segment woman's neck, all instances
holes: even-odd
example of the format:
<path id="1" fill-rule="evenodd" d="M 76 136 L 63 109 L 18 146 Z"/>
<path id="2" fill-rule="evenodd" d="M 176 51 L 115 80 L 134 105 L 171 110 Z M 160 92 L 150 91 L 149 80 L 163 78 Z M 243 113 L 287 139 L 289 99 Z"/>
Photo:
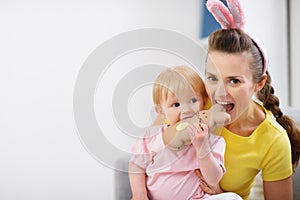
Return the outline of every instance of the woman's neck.
<path id="1" fill-rule="evenodd" d="M 226 126 L 227 129 L 232 132 L 240 136 L 249 137 L 254 131 L 262 122 L 265 118 L 266 114 L 264 112 L 259 106 L 256 102 L 252 101 L 252 102 L 247 110 L 236 120 L 230 124 Z"/>

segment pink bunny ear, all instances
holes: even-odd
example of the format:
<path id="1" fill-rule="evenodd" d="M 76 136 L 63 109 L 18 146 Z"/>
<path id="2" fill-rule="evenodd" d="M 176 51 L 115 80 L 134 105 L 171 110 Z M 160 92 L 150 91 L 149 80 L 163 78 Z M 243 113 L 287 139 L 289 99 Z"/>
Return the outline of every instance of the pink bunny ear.
<path id="1" fill-rule="evenodd" d="M 208 9 L 219 23 L 223 29 L 236 28 L 242 29 L 244 28 L 245 20 L 244 13 L 238 0 L 227 0 L 227 2 L 229 9 L 219 0 L 207 0 L 207 1 L 206 5 Z"/>
<path id="2" fill-rule="evenodd" d="M 227 29 L 232 28 L 232 26 L 234 23 L 233 17 L 228 9 L 221 1 L 217 0 L 208 0 L 206 4 L 207 8 L 208 8 L 209 12 L 211 12 L 215 19 L 216 19 L 223 29 Z"/>
<path id="3" fill-rule="evenodd" d="M 233 17 L 234 23 L 234 28 L 244 29 L 245 21 L 245 16 L 242 8 L 241 7 L 240 2 L 237 0 L 227 0 L 227 4 Z"/>
<path id="4" fill-rule="evenodd" d="M 207 8 L 218 22 L 219 22 L 222 28 L 223 29 L 227 29 L 234 28 L 244 30 L 245 20 L 245 16 L 239 0 L 226 0 L 228 7 L 228 8 L 219 0 L 207 0 L 206 4 Z M 268 64 L 268 58 L 265 50 L 261 42 L 256 42 L 259 40 L 255 39 L 254 41 L 254 37 L 248 34 L 249 36 L 257 47 L 260 52 L 262 56 L 263 62 L 263 73 L 266 73 Z"/>

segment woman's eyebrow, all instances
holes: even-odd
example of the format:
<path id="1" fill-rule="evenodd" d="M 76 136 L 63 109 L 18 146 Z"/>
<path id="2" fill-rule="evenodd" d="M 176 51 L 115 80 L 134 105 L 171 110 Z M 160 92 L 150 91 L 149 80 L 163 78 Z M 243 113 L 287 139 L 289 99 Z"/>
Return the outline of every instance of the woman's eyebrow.
<path id="1" fill-rule="evenodd" d="M 229 76 L 225 78 L 229 79 L 243 79 L 243 76 L 236 75 L 234 76 Z"/>

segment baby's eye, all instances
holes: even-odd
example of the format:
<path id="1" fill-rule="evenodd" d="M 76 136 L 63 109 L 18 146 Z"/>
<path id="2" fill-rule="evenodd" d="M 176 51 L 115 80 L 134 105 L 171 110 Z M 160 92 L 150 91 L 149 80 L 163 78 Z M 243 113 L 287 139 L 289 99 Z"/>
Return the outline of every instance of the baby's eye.
<path id="1" fill-rule="evenodd" d="M 174 103 L 170 106 L 173 107 L 180 107 L 180 103 L 176 102 L 178 103 Z"/>
<path id="2" fill-rule="evenodd" d="M 191 99 L 190 102 L 191 103 L 196 103 L 198 101 L 197 98 L 196 99 L 195 97 Z"/>

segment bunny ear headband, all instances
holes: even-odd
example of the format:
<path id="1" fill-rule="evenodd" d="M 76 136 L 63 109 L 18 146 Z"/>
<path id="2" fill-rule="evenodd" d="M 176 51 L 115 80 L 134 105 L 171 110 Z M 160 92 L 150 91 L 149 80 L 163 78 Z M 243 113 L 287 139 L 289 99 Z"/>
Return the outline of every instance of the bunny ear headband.
<path id="1" fill-rule="evenodd" d="M 214 17 L 219 24 L 221 25 L 222 29 L 239 29 L 244 30 L 245 20 L 244 12 L 243 11 L 240 4 L 239 0 L 226 0 L 228 7 L 228 8 L 219 0 L 207 0 L 206 6 L 209 11 Z M 267 70 L 267 66 L 268 60 L 266 52 L 261 44 L 261 43 L 256 42 L 259 40 L 254 40 L 254 38 L 248 34 L 251 37 L 254 44 L 258 49 L 260 52 L 263 59 L 263 74 L 265 74 Z"/>

